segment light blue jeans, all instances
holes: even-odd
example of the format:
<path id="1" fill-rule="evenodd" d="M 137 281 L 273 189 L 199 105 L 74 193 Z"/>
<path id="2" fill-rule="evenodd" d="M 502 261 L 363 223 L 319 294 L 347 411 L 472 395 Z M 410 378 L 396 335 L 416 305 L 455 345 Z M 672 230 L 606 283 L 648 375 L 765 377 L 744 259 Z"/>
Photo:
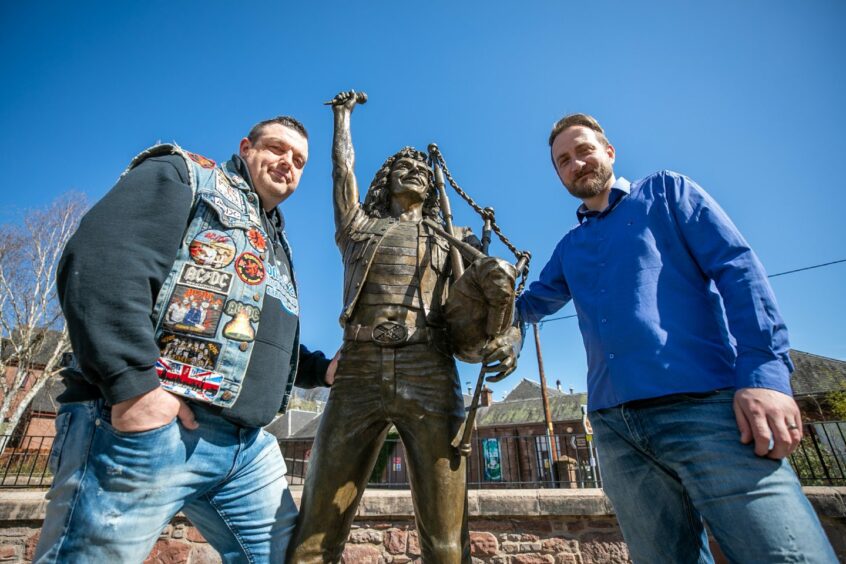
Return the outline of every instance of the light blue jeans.
<path id="1" fill-rule="evenodd" d="M 285 477 L 285 464 L 275 438 L 261 429 L 244 429 L 201 407 L 193 407 L 200 428 L 188 431 L 176 420 L 158 429 L 137 433 L 121 433 L 111 426 L 109 409 L 100 401 L 63 404 L 56 420 L 57 433 L 49 462 L 55 478 L 47 497 L 49 503 L 35 558 L 36 562 L 102 563 L 106 562 L 139 563 L 146 558 L 158 537 L 177 512 L 183 511 L 208 541 L 220 553 L 224 562 L 283 562 L 297 514 Z"/>
<path id="2" fill-rule="evenodd" d="M 803 494 L 796 476 L 786 460 L 777 461 L 756 456 L 751 445 L 742 445 L 732 406 L 734 390 L 723 390 L 707 395 L 674 397 L 674 401 L 633 408 L 623 406 L 591 412 L 603 486 L 614 507 L 634 563 L 713 563 L 703 523 L 703 518 L 729 561 L 745 564 L 790 562 L 836 563 L 837 559 L 813 509 Z"/>

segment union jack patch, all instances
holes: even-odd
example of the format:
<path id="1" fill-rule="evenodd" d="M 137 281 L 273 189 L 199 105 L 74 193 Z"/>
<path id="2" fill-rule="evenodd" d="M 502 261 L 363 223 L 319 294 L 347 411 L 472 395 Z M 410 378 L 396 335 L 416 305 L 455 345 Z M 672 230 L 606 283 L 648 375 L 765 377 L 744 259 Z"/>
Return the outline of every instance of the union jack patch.
<path id="1" fill-rule="evenodd" d="M 160 357 L 156 363 L 156 371 L 163 388 L 175 394 L 194 399 L 207 402 L 213 401 L 219 392 L 222 381 L 222 374 L 175 361 L 171 359 Z"/>

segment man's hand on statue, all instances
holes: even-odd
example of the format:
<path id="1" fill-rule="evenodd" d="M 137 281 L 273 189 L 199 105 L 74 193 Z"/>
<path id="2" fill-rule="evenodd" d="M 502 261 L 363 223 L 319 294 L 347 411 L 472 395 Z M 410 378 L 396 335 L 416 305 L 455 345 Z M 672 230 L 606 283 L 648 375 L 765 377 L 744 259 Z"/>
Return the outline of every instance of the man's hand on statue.
<path id="1" fill-rule="evenodd" d="M 522 342 L 520 331 L 515 327 L 509 327 L 504 333 L 491 340 L 482 351 L 484 368 L 485 373 L 497 373 L 486 378 L 489 382 L 497 382 L 505 378 L 516 370 L 518 358 Z"/>
<path id="2" fill-rule="evenodd" d="M 158 428 L 168 424 L 177 416 L 185 429 L 194 430 L 199 426 L 192 411 L 185 401 L 161 388 L 157 388 L 149 392 L 114 405 L 111 409 L 111 424 L 117 430 L 123 432 L 142 432 Z"/>
<path id="3" fill-rule="evenodd" d="M 332 386 L 334 382 L 338 363 L 340 356 L 342 350 L 338 349 L 327 368 L 324 379 L 327 386 Z"/>
<path id="4" fill-rule="evenodd" d="M 741 435 L 740 440 L 744 445 L 754 441 L 756 455 L 778 460 L 788 456 L 798 447 L 803 435 L 801 416 L 800 410 L 792 397 L 774 390 L 762 388 L 740 388 L 734 395 L 733 408 Z"/>

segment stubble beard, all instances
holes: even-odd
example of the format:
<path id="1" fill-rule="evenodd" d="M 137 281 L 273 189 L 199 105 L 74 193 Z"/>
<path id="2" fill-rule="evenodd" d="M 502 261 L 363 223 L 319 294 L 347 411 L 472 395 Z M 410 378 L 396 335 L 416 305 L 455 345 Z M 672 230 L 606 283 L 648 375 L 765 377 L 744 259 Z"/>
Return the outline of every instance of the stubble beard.
<path id="1" fill-rule="evenodd" d="M 593 175 L 589 178 L 583 181 L 580 179 L 574 182 L 572 186 L 564 185 L 574 198 L 585 199 L 591 198 L 601 193 L 605 188 L 607 183 L 613 175 L 612 169 L 604 163 L 600 163 L 593 171 Z"/>

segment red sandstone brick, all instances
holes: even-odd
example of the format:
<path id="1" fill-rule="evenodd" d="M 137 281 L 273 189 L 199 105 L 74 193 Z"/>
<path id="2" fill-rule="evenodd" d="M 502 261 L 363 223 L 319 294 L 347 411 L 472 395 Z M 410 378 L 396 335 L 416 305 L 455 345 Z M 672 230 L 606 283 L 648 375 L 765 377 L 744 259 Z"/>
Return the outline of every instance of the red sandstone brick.
<path id="1" fill-rule="evenodd" d="M 554 559 L 551 555 L 528 554 L 520 554 L 512 557 L 511 562 L 513 564 L 554 564 Z"/>
<path id="2" fill-rule="evenodd" d="M 531 534 L 521 534 L 519 539 L 516 540 L 527 542 L 537 541 L 541 538 L 537 535 Z"/>
<path id="3" fill-rule="evenodd" d="M 382 557 L 380 551 L 376 548 L 370 545 L 354 544 L 347 544 L 341 559 L 342 564 L 380 564 L 385 561 Z"/>
<path id="4" fill-rule="evenodd" d="M 219 555 L 209 544 L 203 544 L 192 547 L 190 555 L 190 564 L 220 564 L 221 560 Z"/>
<path id="5" fill-rule="evenodd" d="M 582 560 L 580 556 L 581 555 L 569 553 L 562 553 L 555 556 L 555 564 L 582 564 Z"/>
<path id="6" fill-rule="evenodd" d="M 542 540 L 542 549 L 544 552 L 555 553 L 567 552 L 574 553 L 578 552 L 578 545 L 577 541 L 570 541 L 560 538 L 550 538 Z"/>
<path id="7" fill-rule="evenodd" d="M 499 550 L 499 544 L 497 538 L 492 534 L 488 532 L 470 532 L 471 555 L 477 557 L 482 557 L 493 556 L 497 554 Z"/>
<path id="8" fill-rule="evenodd" d="M 389 529 L 385 534 L 384 544 L 387 551 L 392 554 L 402 554 L 406 552 L 408 535 L 407 531 L 398 529 Z"/>
<path id="9" fill-rule="evenodd" d="M 616 520 L 608 518 L 610 519 L 594 519 L 589 521 L 587 525 L 591 528 L 600 529 L 609 529 L 618 527 Z"/>
<path id="10" fill-rule="evenodd" d="M 410 531 L 408 535 L 407 546 L 407 554 L 411 556 L 420 556 L 421 554 L 420 546 L 419 541 L 419 536 L 417 531 Z"/>
<path id="11" fill-rule="evenodd" d="M 185 532 L 185 538 L 189 541 L 195 543 L 206 543 L 207 541 L 199 531 L 194 527 L 186 527 Z"/>
<path id="12" fill-rule="evenodd" d="M 40 530 L 38 530 L 26 540 L 25 544 L 24 559 L 30 561 L 34 559 L 35 552 L 40 536 Z"/>
<path id="13" fill-rule="evenodd" d="M 13 545 L 0 545 L 0 561 L 8 561 L 17 558 L 17 547 Z"/>
<path id="14" fill-rule="evenodd" d="M 191 550 L 191 546 L 187 543 L 170 540 L 159 540 L 155 545 L 149 556 L 145 561 L 145 564 L 187 564 Z"/>

